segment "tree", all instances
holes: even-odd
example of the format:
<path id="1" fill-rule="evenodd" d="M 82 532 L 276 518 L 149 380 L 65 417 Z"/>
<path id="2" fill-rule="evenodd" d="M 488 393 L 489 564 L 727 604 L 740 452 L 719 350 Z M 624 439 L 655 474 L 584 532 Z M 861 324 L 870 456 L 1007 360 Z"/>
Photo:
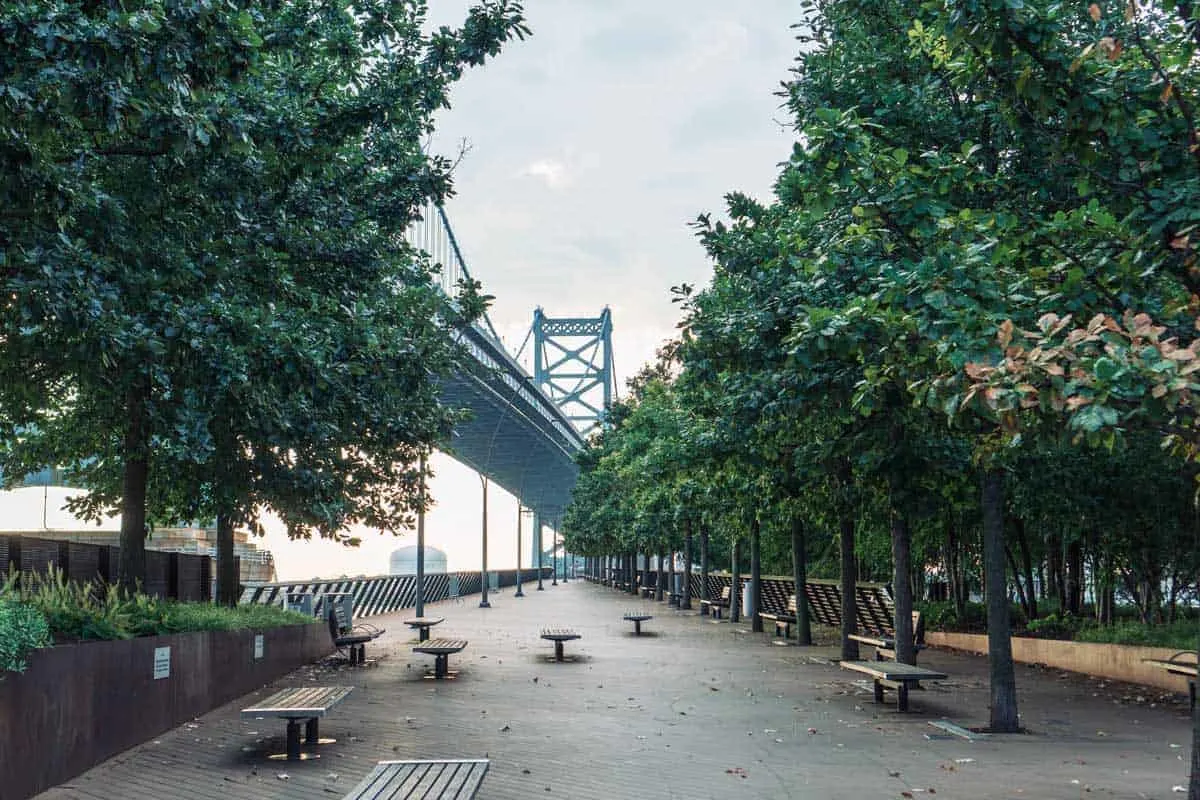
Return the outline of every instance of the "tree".
<path id="1" fill-rule="evenodd" d="M 389 529 L 405 524 L 419 502 L 417 456 L 445 436 L 456 416 L 438 406 L 434 379 L 456 364 L 451 332 L 483 310 L 474 284 L 453 305 L 438 293 L 429 266 L 404 244 L 403 233 L 427 201 L 448 193 L 450 163 L 427 155 L 421 146 L 455 79 L 525 32 L 520 3 L 489 0 L 472 9 L 461 29 L 422 34 L 423 3 L 377 2 L 325 14 L 317 4 L 223 6 L 201 11 L 156 7 L 131 16 L 100 7 L 39 7 L 11 18 L 5 105 L 6 186 L 22 197 L 0 229 L 11 301 L 4 315 L 6 389 L 0 398 L 9 427 L 3 465 L 10 480 L 37 464 L 64 464 L 93 489 L 84 507 L 91 512 L 123 508 L 121 581 L 130 587 L 143 576 L 147 507 L 151 518 L 217 517 L 223 556 L 230 555 L 234 524 L 254 524 L 262 505 L 280 512 L 293 536 L 334 536 L 358 520 Z M 221 598 L 228 602 L 235 584 L 225 572 Z"/>

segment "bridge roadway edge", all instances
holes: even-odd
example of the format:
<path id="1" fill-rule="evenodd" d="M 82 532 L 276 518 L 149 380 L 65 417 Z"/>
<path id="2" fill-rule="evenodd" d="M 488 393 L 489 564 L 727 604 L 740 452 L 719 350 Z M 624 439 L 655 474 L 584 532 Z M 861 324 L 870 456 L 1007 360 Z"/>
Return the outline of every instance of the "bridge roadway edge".
<path id="1" fill-rule="evenodd" d="M 174 798 L 270 800 L 341 798 L 381 759 L 490 757 L 492 765 L 479 796 L 482 800 L 550 796 L 557 798 L 829 798 L 894 797 L 931 789 L 944 798 L 1078 798 L 1085 787 L 1093 797 L 1165 797 L 1186 780 L 1190 725 L 1185 702 L 1137 703 L 1111 685 L 1026 667 L 1017 674 L 1024 721 L 1034 733 L 972 741 L 936 738 L 929 721 L 947 717 L 963 725 L 979 725 L 987 715 L 987 672 L 984 658 L 938 650 L 922 653 L 923 663 L 951 674 L 950 680 L 913 694 L 910 715 L 871 703 L 871 690 L 837 666 L 831 639 L 815 648 L 780 647 L 741 624 L 718 623 L 576 580 L 517 600 L 509 589 L 492 595 L 493 609 L 478 609 L 470 597 L 430 605 L 430 612 L 446 618 L 442 632 L 471 642 L 451 663 L 459 678 L 439 683 L 421 678 L 432 658 L 410 652 L 414 641 L 396 613 L 371 619 L 389 632 L 367 651 L 378 663 L 365 669 L 308 667 L 108 761 L 77 778 L 38 796 L 39 800 L 170 800 Z M 265 761 L 263 754 L 282 750 L 283 726 L 278 720 L 240 721 L 239 709 L 286 685 L 352 684 L 356 691 L 322 722 L 322 734 L 339 740 L 321 748 L 322 759 L 294 764 Z M 566 652 L 575 662 L 552 664 L 553 648 L 538 637 L 542 627 L 571 627 L 583 634 Z M 639 638 L 621 616 L 632 607 L 654 614 Z"/>

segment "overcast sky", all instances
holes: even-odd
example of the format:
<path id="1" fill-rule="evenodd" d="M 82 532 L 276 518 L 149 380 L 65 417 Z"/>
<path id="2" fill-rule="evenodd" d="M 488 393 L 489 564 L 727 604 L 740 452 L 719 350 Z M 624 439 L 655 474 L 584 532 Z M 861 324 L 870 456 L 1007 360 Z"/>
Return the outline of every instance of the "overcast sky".
<path id="1" fill-rule="evenodd" d="M 472 273 L 496 299 L 490 318 L 513 351 L 521 345 L 538 304 L 551 316 L 595 316 L 607 304 L 613 311 L 615 364 L 622 385 L 673 334 L 678 317 L 668 289 L 682 282 L 704 285 L 711 270 L 688 225 L 702 212 L 723 212 L 723 194 L 736 189 L 764 199 L 794 140 L 776 93 L 792 66 L 797 49 L 791 25 L 798 20 L 798 3 L 780 0 L 526 0 L 526 10 L 533 37 L 510 45 L 485 67 L 468 73 L 452 92 L 453 109 L 441 115 L 433 150 L 454 157 L 464 142 L 469 148 L 455 175 L 456 194 L 446 209 Z M 439 504 L 428 520 L 428 542 L 449 552 L 450 570 L 479 569 L 479 479 L 444 457 L 433 464 L 440 474 L 432 489 Z M 282 577 L 386 572 L 386 553 L 414 538 L 384 540 L 371 534 L 357 553 L 315 543 L 291 545 L 273 535 L 267 544 L 276 552 Z M 490 567 L 511 567 L 515 559 L 515 501 L 494 488 L 490 496 Z M 431 0 L 434 24 L 461 22 L 467 0 Z"/>

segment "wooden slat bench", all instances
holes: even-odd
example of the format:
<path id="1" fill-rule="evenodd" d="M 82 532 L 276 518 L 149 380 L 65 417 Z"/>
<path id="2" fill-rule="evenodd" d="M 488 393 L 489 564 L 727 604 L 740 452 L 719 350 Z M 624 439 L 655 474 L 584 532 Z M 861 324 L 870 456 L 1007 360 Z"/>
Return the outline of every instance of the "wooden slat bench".
<path id="1" fill-rule="evenodd" d="M 274 759 L 285 758 L 289 761 L 295 761 L 318 757 L 316 754 L 301 753 L 300 722 L 305 721 L 305 743 L 314 745 L 328 740 L 320 740 L 318 720 L 350 694 L 353 687 L 312 687 L 290 688 L 279 691 L 265 699 L 260 704 L 241 710 L 241 719 L 253 719 L 273 717 L 287 719 L 286 753 L 270 756 Z"/>
<path id="2" fill-rule="evenodd" d="M 794 594 L 789 596 L 786 612 L 763 612 L 759 614 L 760 618 L 764 620 L 769 620 L 774 623 L 775 631 L 775 636 L 781 636 L 784 638 L 789 638 L 791 625 L 796 624 L 796 616 L 797 608 L 796 597 Z"/>
<path id="3" fill-rule="evenodd" d="M 581 635 L 577 632 L 569 629 L 547 628 L 542 630 L 541 635 L 542 639 L 553 641 L 555 646 L 555 661 L 560 662 L 565 661 L 564 650 L 564 643 L 567 641 L 580 639 Z"/>
<path id="4" fill-rule="evenodd" d="M 1191 710 L 1194 710 L 1196 702 L 1196 683 L 1198 675 L 1197 654 L 1194 650 L 1178 652 L 1168 659 L 1146 659 L 1142 662 L 1165 670 L 1170 673 L 1188 678 L 1189 697 Z"/>
<path id="5" fill-rule="evenodd" d="M 701 611 L 702 615 L 710 614 L 717 619 L 721 619 L 722 609 L 728 609 L 730 604 L 731 587 L 727 585 L 722 588 L 720 598 L 716 600 L 706 599 L 700 601 Z"/>
<path id="6" fill-rule="evenodd" d="M 626 621 L 630 621 L 634 622 L 635 628 L 635 635 L 641 635 L 641 623 L 648 620 L 653 619 L 652 615 L 636 611 L 627 611 L 622 618 Z"/>
<path id="7" fill-rule="evenodd" d="M 853 634 L 848 637 L 852 640 L 875 647 L 875 661 L 895 660 L 895 637 L 890 628 L 874 635 L 866 634 Z M 914 646 L 914 657 L 924 646 L 924 629 L 920 611 L 912 611 L 912 619 Z"/>
<path id="8" fill-rule="evenodd" d="M 910 687 L 924 680 L 942 680 L 949 677 L 943 673 L 902 663 L 882 661 L 839 661 L 842 668 L 867 674 L 874 679 L 874 698 L 876 703 L 883 703 L 883 689 L 890 688 L 898 690 L 898 707 L 900 711 L 908 711 L 908 695 Z"/>
<path id="9" fill-rule="evenodd" d="M 486 759 L 465 760 L 382 761 L 342 800 L 348 800 L 455 799 L 468 800 L 475 797 L 491 763 Z"/>
<path id="10" fill-rule="evenodd" d="M 461 652 L 468 644 L 468 640 L 442 639 L 433 639 L 417 645 L 412 648 L 413 652 L 435 655 L 435 668 L 434 679 L 452 678 L 458 673 L 448 670 L 448 658 L 450 654 Z"/>
<path id="11" fill-rule="evenodd" d="M 407 626 L 418 631 L 418 641 L 426 641 L 429 637 L 429 629 L 443 622 L 445 618 L 419 617 L 404 620 L 404 622 Z"/>
<path id="12" fill-rule="evenodd" d="M 365 643 L 373 641 L 386 631 L 371 625 L 363 623 L 353 626 L 348 618 L 341 602 L 331 602 L 326 614 L 333 644 L 339 652 L 348 648 L 348 660 L 351 665 L 361 665 L 365 663 Z"/>

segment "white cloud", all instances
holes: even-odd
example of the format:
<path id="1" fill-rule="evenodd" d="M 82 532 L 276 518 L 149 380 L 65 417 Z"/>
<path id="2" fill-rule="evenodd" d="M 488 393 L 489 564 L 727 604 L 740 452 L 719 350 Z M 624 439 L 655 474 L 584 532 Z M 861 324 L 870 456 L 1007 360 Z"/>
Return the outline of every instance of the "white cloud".
<path id="1" fill-rule="evenodd" d="M 698 28 L 693 35 L 690 49 L 686 56 L 688 71 L 701 71 L 711 68 L 720 68 L 729 63 L 741 60 L 747 53 L 750 42 L 750 33 L 746 26 L 736 21 L 728 19 L 715 19 Z"/>
<path id="2" fill-rule="evenodd" d="M 545 184 L 548 188 L 556 190 L 567 188 L 574 182 L 572 172 L 564 162 L 549 158 L 545 158 L 534 161 L 522 168 L 520 174 L 525 177 L 531 177 L 539 180 Z"/>

